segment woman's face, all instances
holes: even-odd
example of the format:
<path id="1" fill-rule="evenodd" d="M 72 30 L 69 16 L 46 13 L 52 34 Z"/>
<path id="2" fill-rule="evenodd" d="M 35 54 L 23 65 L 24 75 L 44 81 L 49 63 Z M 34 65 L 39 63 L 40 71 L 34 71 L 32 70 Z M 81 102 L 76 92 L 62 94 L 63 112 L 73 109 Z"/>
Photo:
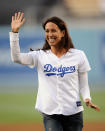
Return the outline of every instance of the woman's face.
<path id="1" fill-rule="evenodd" d="M 45 26 L 45 38 L 51 47 L 52 46 L 56 46 L 61 40 L 63 36 L 64 38 L 65 33 L 64 29 L 63 31 L 60 30 L 58 26 L 54 23 L 50 22 L 48 22 Z"/>

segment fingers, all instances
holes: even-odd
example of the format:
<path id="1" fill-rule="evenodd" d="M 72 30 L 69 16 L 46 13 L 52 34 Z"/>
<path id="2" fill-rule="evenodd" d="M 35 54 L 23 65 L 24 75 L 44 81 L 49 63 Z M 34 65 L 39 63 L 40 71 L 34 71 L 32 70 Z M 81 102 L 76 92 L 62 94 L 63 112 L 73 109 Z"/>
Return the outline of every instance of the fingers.
<path id="1" fill-rule="evenodd" d="M 100 108 L 96 105 L 94 105 L 91 101 L 86 99 L 85 102 L 87 106 L 94 109 L 99 112 L 100 112 Z"/>
<path id="2" fill-rule="evenodd" d="M 22 12 L 18 12 L 17 14 L 16 12 L 14 16 L 12 16 L 12 21 L 17 20 L 22 21 L 24 13 Z"/>
<path id="3" fill-rule="evenodd" d="M 15 13 L 15 17 L 14 17 L 16 21 L 17 19 L 17 13 Z"/>
<path id="4" fill-rule="evenodd" d="M 16 33 L 17 32 L 18 32 L 20 28 L 25 22 L 24 13 L 22 12 L 17 12 L 19 13 L 15 13 L 13 17 L 12 15 L 12 20 L 11 24 L 12 32 Z"/>
<path id="5" fill-rule="evenodd" d="M 20 19 L 21 13 L 22 12 L 18 12 L 17 19 Z"/>
<path id="6" fill-rule="evenodd" d="M 21 13 L 19 12 L 18 16 L 19 14 L 19 19 L 22 21 L 24 13 L 22 12 L 23 13 Z"/>
<path id="7" fill-rule="evenodd" d="M 21 22 L 21 27 L 25 22 L 25 18 L 23 18 L 23 20 Z"/>
<path id="8" fill-rule="evenodd" d="M 13 17 L 12 15 L 12 21 L 16 20 L 15 19 L 14 15 Z"/>
<path id="9" fill-rule="evenodd" d="M 100 112 L 100 108 L 96 105 L 93 104 L 89 106 L 94 109 L 99 112 Z"/>

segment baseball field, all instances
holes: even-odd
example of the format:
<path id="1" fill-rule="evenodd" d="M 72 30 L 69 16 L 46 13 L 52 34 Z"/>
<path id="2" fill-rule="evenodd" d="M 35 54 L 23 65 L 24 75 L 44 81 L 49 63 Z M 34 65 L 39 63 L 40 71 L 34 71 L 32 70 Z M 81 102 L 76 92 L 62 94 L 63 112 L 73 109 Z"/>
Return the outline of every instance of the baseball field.
<path id="1" fill-rule="evenodd" d="M 42 122 L 42 118 L 40 114 L 34 108 L 35 103 L 36 99 L 36 91 L 34 88 L 29 90 L 30 89 L 26 90 L 25 88 L 20 88 L 16 90 L 14 89 L 1 90 L 0 93 L 0 131 L 44 131 L 44 128 Z M 105 95 L 105 91 L 103 90 L 94 90 L 96 91 L 91 91 L 92 101 L 96 104 L 101 108 L 101 112 L 97 112 L 93 109 L 88 108 L 83 104 L 85 109 L 84 112 L 84 131 L 94 131 L 92 130 L 99 131 L 105 131 L 105 101 L 104 103 Z"/>

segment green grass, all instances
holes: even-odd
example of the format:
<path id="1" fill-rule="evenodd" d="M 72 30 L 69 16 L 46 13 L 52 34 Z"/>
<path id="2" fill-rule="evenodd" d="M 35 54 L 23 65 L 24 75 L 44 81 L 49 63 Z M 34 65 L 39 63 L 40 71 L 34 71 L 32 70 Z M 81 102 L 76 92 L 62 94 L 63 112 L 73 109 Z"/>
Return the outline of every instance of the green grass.
<path id="1" fill-rule="evenodd" d="M 41 118 L 42 120 L 40 113 L 37 112 L 34 107 L 35 106 L 36 94 L 37 93 L 28 92 L 30 93 L 26 92 L 25 93 L 23 92 L 18 93 L 20 92 L 16 93 L 3 93 L 1 94 L 0 92 L 0 123 L 20 123 L 27 122 L 25 123 L 29 122 L 27 123 L 31 122 L 29 123 L 36 122 L 41 122 Z"/>
<path id="2" fill-rule="evenodd" d="M 36 98 L 36 93 L 35 91 L 23 92 L 25 91 L 18 92 L 20 91 L 14 92 L 9 91 L 11 92 L 7 93 L 9 92 L 0 92 L 0 124 L 7 123 L 29 123 L 38 122 L 42 122 L 42 118 L 40 114 L 34 109 Z M 93 103 L 98 105 L 101 109 L 101 112 L 97 112 L 93 109 L 91 109 L 87 107 L 83 104 L 85 109 L 84 112 L 84 120 L 89 122 L 94 121 L 104 121 L 105 123 L 105 101 L 104 103 L 105 95 L 105 91 L 92 91 L 91 94 Z"/>

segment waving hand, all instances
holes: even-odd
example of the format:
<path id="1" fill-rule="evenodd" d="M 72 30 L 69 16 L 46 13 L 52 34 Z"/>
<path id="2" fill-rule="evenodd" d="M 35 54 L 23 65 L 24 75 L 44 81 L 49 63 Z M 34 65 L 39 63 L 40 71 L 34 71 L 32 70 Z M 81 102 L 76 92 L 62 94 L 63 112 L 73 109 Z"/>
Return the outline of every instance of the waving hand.
<path id="1" fill-rule="evenodd" d="M 12 32 L 17 33 L 21 27 L 25 22 L 25 18 L 23 17 L 23 13 L 19 12 L 17 14 L 16 12 L 14 16 L 12 16 L 12 20 L 11 24 Z"/>

